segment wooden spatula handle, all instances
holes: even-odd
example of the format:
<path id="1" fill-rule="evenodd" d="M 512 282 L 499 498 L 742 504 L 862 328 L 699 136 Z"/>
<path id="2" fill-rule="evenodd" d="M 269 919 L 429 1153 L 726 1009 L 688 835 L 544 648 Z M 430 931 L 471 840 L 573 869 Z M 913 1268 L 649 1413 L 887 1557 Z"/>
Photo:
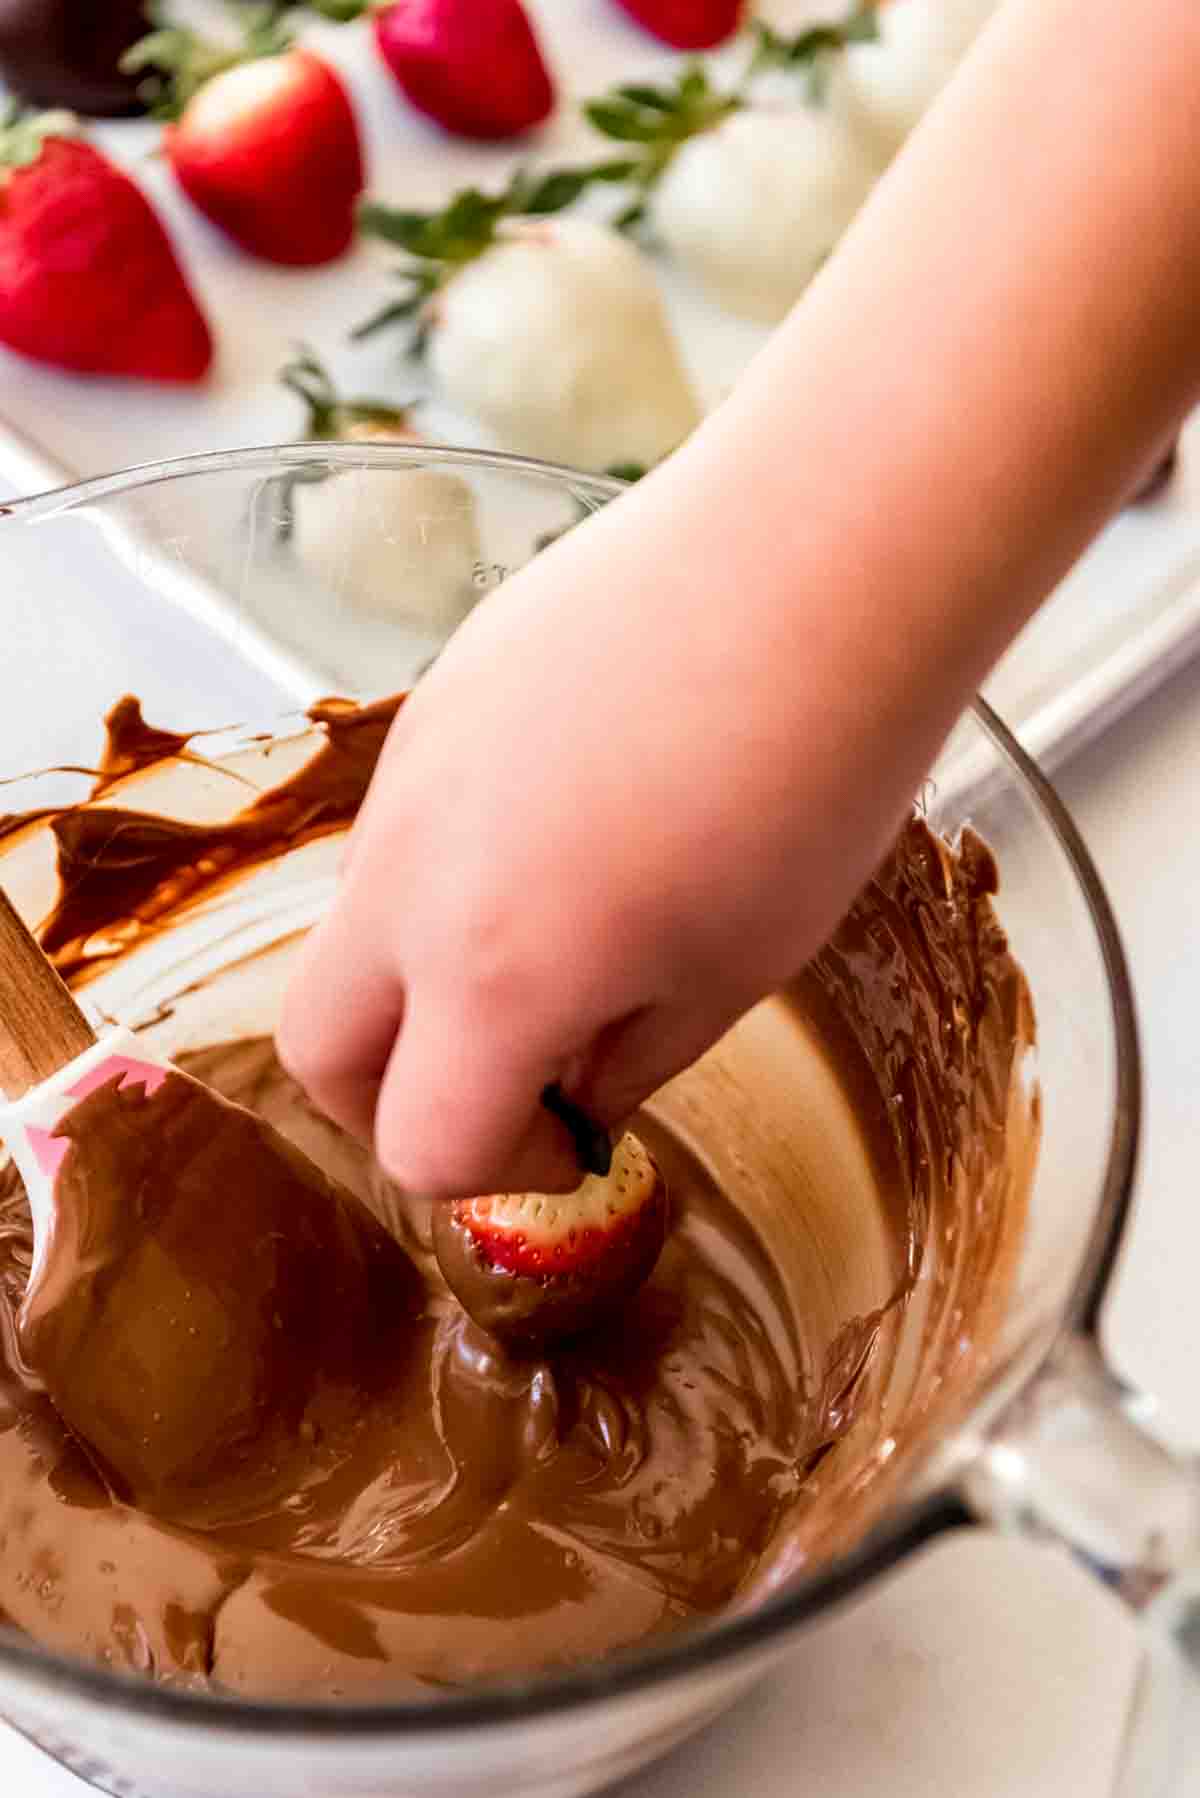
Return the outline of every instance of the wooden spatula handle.
<path id="1" fill-rule="evenodd" d="M 68 990 L 1 888 L 0 891 L 0 1094 L 13 1101 L 91 1046 L 95 1035 Z"/>

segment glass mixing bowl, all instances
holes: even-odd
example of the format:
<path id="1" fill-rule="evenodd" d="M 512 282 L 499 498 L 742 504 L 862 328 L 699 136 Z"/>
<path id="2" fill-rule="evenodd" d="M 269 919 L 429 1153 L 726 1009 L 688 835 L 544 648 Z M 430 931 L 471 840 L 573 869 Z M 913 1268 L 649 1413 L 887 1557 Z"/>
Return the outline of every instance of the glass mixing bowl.
<path id="1" fill-rule="evenodd" d="M 1200 1485 L 1143 1431 L 1145 1404 L 1106 1370 L 1096 1329 L 1129 1198 L 1139 1122 L 1138 1054 L 1128 972 L 1098 876 L 1060 800 L 982 701 L 958 725 L 922 798 L 930 824 L 951 837 L 968 819 L 996 852 L 1001 870 L 1000 915 L 1030 982 L 1037 1011 L 1044 1135 L 1015 1282 L 992 1354 L 973 1369 L 952 1429 L 933 1432 L 898 1475 L 859 1541 L 745 1606 L 596 1665 L 372 1705 L 259 1703 L 168 1689 L 50 1652 L 0 1626 L 0 1713 L 102 1790 L 132 1798 L 451 1798 L 573 1798 L 631 1772 L 710 1719 L 787 1653 L 808 1620 L 880 1577 L 936 1534 L 977 1521 L 1063 1538 L 1131 1602 L 1194 1644 Z M 123 692 L 138 692 L 152 721 L 183 730 L 237 727 L 206 739 L 202 753 L 254 788 L 306 750 L 304 707 L 330 691 L 370 700 L 416 679 L 469 606 L 553 537 L 620 493 L 615 484 L 501 457 L 356 444 L 266 449 L 151 466 L 0 507 L 0 572 L 5 638 L 0 754 L 5 810 L 57 804 L 86 794 L 101 716 Z M 336 840 L 309 844 L 86 986 L 85 1000 L 148 1026 L 172 1052 L 242 1026 L 269 1027 L 292 943 L 333 890 Z M 9 840 L 0 876 L 31 922 L 46 912 L 52 877 L 49 837 L 37 831 Z M 198 820 L 228 805 L 228 785 L 201 766 L 176 763 L 138 798 Z M 746 1083 L 746 1103 L 784 1133 L 801 1128 L 805 1105 L 783 1061 Z M 268 975 L 247 985 L 237 974 L 252 949 Z M 196 984 L 217 967 L 231 971 L 217 987 Z"/>

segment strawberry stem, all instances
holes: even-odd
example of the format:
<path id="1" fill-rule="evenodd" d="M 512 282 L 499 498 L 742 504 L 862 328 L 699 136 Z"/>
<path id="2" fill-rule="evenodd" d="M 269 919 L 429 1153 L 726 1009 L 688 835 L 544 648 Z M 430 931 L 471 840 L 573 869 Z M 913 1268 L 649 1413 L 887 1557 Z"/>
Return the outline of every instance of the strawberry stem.
<path id="1" fill-rule="evenodd" d="M 347 23 L 355 21 L 371 10 L 375 0 L 303 0 L 303 6 L 297 9 L 311 12 L 332 23 Z"/>
<path id="2" fill-rule="evenodd" d="M 340 438 L 349 427 L 355 424 L 366 424 L 396 428 L 399 432 L 408 429 L 405 409 L 367 398 L 345 398 L 339 394 L 326 368 L 307 344 L 298 343 L 293 358 L 280 370 L 279 381 L 300 399 L 307 410 L 305 437 L 312 440 L 328 441 Z"/>
<path id="3" fill-rule="evenodd" d="M 454 273 L 484 253 L 495 242 L 499 225 L 507 218 L 552 215 L 573 204 L 593 182 L 629 181 L 636 166 L 628 158 L 574 169 L 553 171 L 538 175 L 519 169 L 502 192 L 491 196 L 474 187 L 461 190 L 441 212 L 427 213 L 391 208 L 375 202 L 364 202 L 358 209 L 359 231 L 405 250 L 410 259 L 395 272 L 405 284 L 405 293 L 356 328 L 351 336 L 357 341 L 393 323 L 415 319 L 419 322 L 410 350 L 419 355 L 425 337 L 422 321 L 429 300 Z"/>
<path id="4" fill-rule="evenodd" d="M 38 112 L 25 109 L 20 102 L 15 101 L 0 111 L 0 170 L 11 170 L 29 166 L 37 162 L 47 140 L 53 137 L 78 136 L 79 122 L 73 113 L 62 110 Z"/>
<path id="5" fill-rule="evenodd" d="M 807 79 L 809 100 L 819 104 L 825 96 L 831 60 L 852 44 L 876 41 L 878 37 L 878 0 L 864 0 L 855 10 L 839 23 L 823 23 L 812 25 L 789 37 L 758 20 L 751 25 L 756 41 L 751 59 L 742 81 L 742 90 L 759 74 L 771 68 L 803 73 Z"/>
<path id="6" fill-rule="evenodd" d="M 620 216 L 618 223 L 626 227 L 640 221 L 646 196 L 658 181 L 683 143 L 712 128 L 745 103 L 740 92 L 720 92 L 714 87 L 705 68 L 697 62 L 688 66 L 674 84 L 658 87 L 645 84 L 623 84 L 607 94 L 584 104 L 584 114 L 594 128 L 610 139 L 636 147 L 629 161 L 629 177 L 640 197 Z"/>
<path id="7" fill-rule="evenodd" d="M 132 45 L 121 59 L 120 68 L 127 73 L 147 73 L 147 78 L 139 87 L 139 95 L 146 103 L 153 117 L 164 120 L 177 119 L 206 82 L 242 63 L 284 53 L 294 39 L 288 23 L 291 6 L 272 3 L 238 5 L 240 37 L 230 42 L 216 42 L 187 27 L 172 24 L 167 0 L 151 0 L 146 13 L 155 29 Z"/>
<path id="8" fill-rule="evenodd" d="M 816 102 L 823 98 L 831 59 L 852 44 L 878 37 L 876 0 L 864 0 L 841 24 L 818 24 L 789 37 L 766 24 L 754 22 L 754 50 L 737 86 L 726 91 L 716 89 L 703 63 L 691 62 L 674 83 L 661 86 L 641 83 L 623 84 L 584 105 L 584 115 L 596 130 L 610 139 L 637 147 L 632 154 L 629 177 L 635 196 L 613 221 L 619 230 L 632 230 L 645 220 L 648 197 L 682 145 L 690 139 L 717 126 L 732 113 L 747 105 L 750 85 L 757 76 L 771 67 L 806 73 L 809 99 Z"/>
<path id="9" fill-rule="evenodd" d="M 613 1148 L 608 1132 L 594 1121 L 563 1093 L 557 1083 L 545 1087 L 541 1096 L 542 1105 L 566 1127 L 571 1136 L 580 1167 L 584 1173 L 604 1177 L 611 1171 Z"/>

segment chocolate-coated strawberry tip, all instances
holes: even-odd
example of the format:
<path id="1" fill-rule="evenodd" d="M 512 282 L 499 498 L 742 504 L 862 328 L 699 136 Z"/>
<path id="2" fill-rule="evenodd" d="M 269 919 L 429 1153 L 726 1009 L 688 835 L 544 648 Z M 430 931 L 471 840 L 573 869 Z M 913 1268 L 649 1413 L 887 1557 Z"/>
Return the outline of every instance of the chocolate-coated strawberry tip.
<path id="1" fill-rule="evenodd" d="M 650 1156 L 636 1139 L 627 1135 L 615 1148 L 613 1173 L 605 1179 L 589 1176 L 575 1193 L 562 1197 L 536 1194 L 498 1195 L 434 1206 L 432 1242 L 447 1285 L 474 1321 L 512 1349 L 531 1353 L 585 1332 L 628 1302 L 654 1269 L 669 1229 L 669 1203 L 665 1186 Z"/>

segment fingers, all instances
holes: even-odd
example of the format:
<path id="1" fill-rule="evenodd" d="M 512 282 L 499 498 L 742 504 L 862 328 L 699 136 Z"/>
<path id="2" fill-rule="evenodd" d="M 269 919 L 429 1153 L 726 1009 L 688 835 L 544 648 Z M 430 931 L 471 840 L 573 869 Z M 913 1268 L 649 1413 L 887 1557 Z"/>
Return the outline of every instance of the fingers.
<path id="1" fill-rule="evenodd" d="M 581 1172 L 569 1131 L 541 1105 L 541 1092 L 555 1077 L 554 1056 L 532 1031 L 523 1041 L 511 1035 L 514 1020 L 502 1032 L 444 994 L 425 1003 L 411 998 L 380 1089 L 375 1132 L 376 1151 L 384 1170 L 404 1188 L 438 1197 L 472 1196 L 493 1191 L 570 1191 L 580 1183 Z"/>
<path id="2" fill-rule="evenodd" d="M 310 931 L 302 947 L 287 990 L 276 1035 L 277 1047 L 283 1066 L 298 1081 L 315 1104 L 341 1126 L 365 1141 L 371 1140 L 380 1085 L 403 1017 L 404 997 L 400 977 L 380 963 L 378 934 L 365 928 L 344 891 L 330 912 Z"/>
<path id="3" fill-rule="evenodd" d="M 615 1132 L 646 1100 L 712 1046 L 744 1009 L 743 1004 L 731 999 L 702 1004 L 679 1002 L 671 1006 L 647 1006 L 599 1032 L 584 1065 L 571 1077 L 570 1096 L 585 1112 Z"/>

